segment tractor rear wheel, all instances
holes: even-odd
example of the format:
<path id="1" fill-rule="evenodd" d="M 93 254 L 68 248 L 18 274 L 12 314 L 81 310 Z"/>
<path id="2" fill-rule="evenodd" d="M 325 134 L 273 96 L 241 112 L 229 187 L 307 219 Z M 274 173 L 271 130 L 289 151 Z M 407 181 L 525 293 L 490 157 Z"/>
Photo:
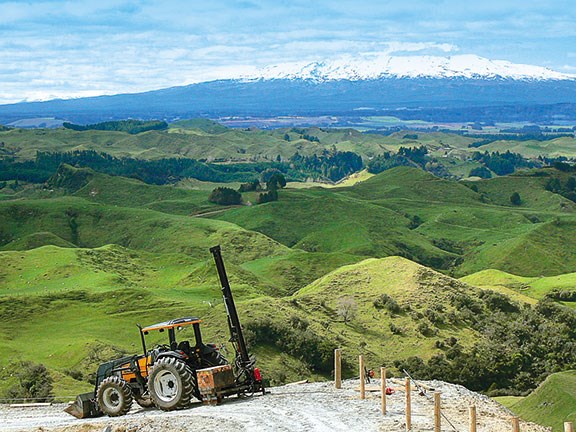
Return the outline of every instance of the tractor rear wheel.
<path id="1" fill-rule="evenodd" d="M 131 408 L 133 400 L 132 390 L 126 381 L 116 376 L 112 376 L 103 380 L 99 386 L 97 392 L 97 398 L 98 404 L 102 412 L 107 415 L 112 417 L 125 415 Z"/>
<path id="2" fill-rule="evenodd" d="M 186 408 L 190 405 L 190 401 L 196 387 L 196 384 L 193 372 L 183 361 L 172 357 L 167 357 L 159 360 L 153 367 L 150 372 L 148 379 L 148 388 L 151 398 L 156 406 L 164 411 L 168 411 Z"/>

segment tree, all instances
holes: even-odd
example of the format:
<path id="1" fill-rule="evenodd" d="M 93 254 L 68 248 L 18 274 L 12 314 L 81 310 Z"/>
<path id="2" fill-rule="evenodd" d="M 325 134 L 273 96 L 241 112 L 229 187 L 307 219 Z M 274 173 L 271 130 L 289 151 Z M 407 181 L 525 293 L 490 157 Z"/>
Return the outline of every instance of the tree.
<path id="1" fill-rule="evenodd" d="M 469 174 L 469 177 L 479 177 L 485 179 L 487 179 L 492 178 L 492 174 L 490 170 L 484 166 L 480 167 L 477 167 L 472 169 Z"/>
<path id="2" fill-rule="evenodd" d="M 517 206 L 521 204 L 521 198 L 518 192 L 514 192 L 510 197 L 510 201 L 512 204 Z"/>
<path id="3" fill-rule="evenodd" d="M 343 297 L 338 300 L 337 305 L 337 315 L 343 318 L 345 325 L 352 319 L 356 316 L 357 309 L 358 307 L 356 302 L 353 297 L 347 296 L 348 297 Z"/>
<path id="4" fill-rule="evenodd" d="M 242 197 L 240 193 L 233 189 L 224 187 L 218 187 L 212 191 L 208 199 L 210 202 L 222 205 L 233 205 L 240 204 L 242 200 Z"/>
<path id="5" fill-rule="evenodd" d="M 53 380 L 46 367 L 42 364 L 37 364 L 27 361 L 20 361 L 10 365 L 4 373 L 2 378 L 7 380 L 8 382 L 13 381 L 15 384 L 8 388 L 5 395 L 7 399 L 16 402 L 22 402 L 22 398 L 35 402 L 49 402 L 53 400 Z"/>
<path id="6" fill-rule="evenodd" d="M 274 173 L 266 183 L 268 191 L 269 190 L 275 190 L 286 187 L 286 180 L 284 176 L 280 173 Z"/>
<path id="7" fill-rule="evenodd" d="M 272 189 L 267 192 L 259 194 L 257 200 L 257 204 L 261 204 L 278 200 L 278 193 L 276 189 Z"/>
<path id="8" fill-rule="evenodd" d="M 261 172 L 260 178 L 260 182 L 263 183 L 268 183 L 275 174 L 281 174 L 283 173 L 279 170 L 275 168 L 269 168 Z"/>
<path id="9" fill-rule="evenodd" d="M 241 184 L 239 188 L 239 192 L 243 192 L 258 191 L 262 189 L 260 182 L 257 178 L 256 180 L 255 180 L 251 182 Z"/>

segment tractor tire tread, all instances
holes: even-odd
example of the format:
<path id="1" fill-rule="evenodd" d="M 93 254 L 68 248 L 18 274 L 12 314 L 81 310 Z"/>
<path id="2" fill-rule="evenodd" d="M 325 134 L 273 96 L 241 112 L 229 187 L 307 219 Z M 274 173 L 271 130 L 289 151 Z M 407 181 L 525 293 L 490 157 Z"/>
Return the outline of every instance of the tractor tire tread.
<path id="1" fill-rule="evenodd" d="M 173 357 L 166 357 L 159 360 L 152 368 L 148 379 L 150 396 L 157 408 L 166 411 L 185 409 L 189 407 L 197 386 L 194 374 L 191 368 L 184 362 Z M 156 397 L 152 382 L 156 374 L 166 368 L 179 376 L 182 384 L 182 391 L 180 397 L 176 403 L 166 403 L 160 400 Z"/>
<path id="2" fill-rule="evenodd" d="M 98 387 L 97 394 L 97 400 L 101 411 L 111 417 L 122 416 L 128 413 L 132 407 L 133 399 L 132 390 L 126 381 L 117 376 L 110 376 L 103 380 Z M 121 396 L 121 403 L 119 409 L 110 410 L 103 402 L 103 391 L 110 386 L 114 386 Z"/>

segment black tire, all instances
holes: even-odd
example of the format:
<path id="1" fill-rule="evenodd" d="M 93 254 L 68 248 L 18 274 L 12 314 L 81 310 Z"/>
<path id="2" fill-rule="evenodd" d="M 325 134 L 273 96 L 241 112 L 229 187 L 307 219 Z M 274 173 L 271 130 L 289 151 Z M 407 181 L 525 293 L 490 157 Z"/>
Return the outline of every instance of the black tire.
<path id="1" fill-rule="evenodd" d="M 141 396 L 135 395 L 134 398 L 137 403 L 137 404 L 143 408 L 147 408 L 154 407 L 155 405 L 149 394 L 146 394 Z"/>
<path id="2" fill-rule="evenodd" d="M 97 392 L 97 402 L 102 412 L 107 415 L 113 417 L 125 415 L 131 408 L 133 401 L 133 395 L 130 387 L 126 381 L 116 376 L 112 376 L 103 380 L 99 386 Z"/>
<path id="3" fill-rule="evenodd" d="M 165 411 L 169 411 L 187 408 L 190 404 L 190 402 L 196 388 L 196 384 L 193 372 L 183 361 L 172 357 L 167 357 L 159 360 L 153 367 L 150 372 L 148 379 L 148 389 L 152 400 L 158 408 Z"/>

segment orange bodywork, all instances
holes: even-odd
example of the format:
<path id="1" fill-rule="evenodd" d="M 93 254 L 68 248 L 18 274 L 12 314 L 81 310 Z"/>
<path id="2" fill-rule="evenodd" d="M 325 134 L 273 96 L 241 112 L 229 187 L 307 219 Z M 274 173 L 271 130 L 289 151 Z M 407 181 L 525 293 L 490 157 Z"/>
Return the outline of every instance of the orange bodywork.
<path id="1" fill-rule="evenodd" d="M 138 359 L 138 366 L 142 377 L 146 378 L 148 375 L 148 367 L 151 363 L 151 356 L 146 356 L 148 357 L 143 357 Z M 128 363 L 122 366 L 122 368 L 126 368 L 126 370 L 122 371 L 122 378 L 128 382 L 132 382 L 136 380 L 136 374 L 130 370 L 130 364 Z"/>
<path id="2" fill-rule="evenodd" d="M 222 365 L 213 367 L 197 370 L 197 376 L 198 388 L 201 394 L 206 395 L 212 394 L 224 388 L 232 386 L 234 383 L 234 376 L 232 367 L 229 365 Z"/>

